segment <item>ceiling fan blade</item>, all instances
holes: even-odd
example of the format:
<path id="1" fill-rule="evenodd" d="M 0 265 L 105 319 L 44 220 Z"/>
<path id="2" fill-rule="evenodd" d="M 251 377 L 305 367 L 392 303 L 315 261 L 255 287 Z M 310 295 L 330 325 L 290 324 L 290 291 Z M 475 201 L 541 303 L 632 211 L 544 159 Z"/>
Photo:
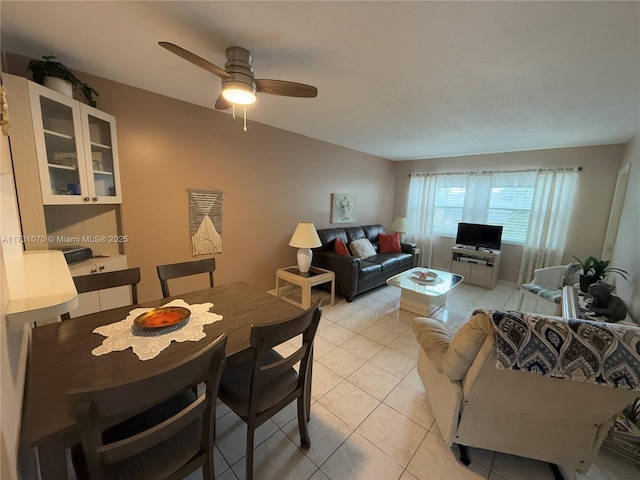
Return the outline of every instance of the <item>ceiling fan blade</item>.
<path id="1" fill-rule="evenodd" d="M 198 56 L 174 44 L 167 42 L 158 42 L 158 44 L 166 49 L 188 61 L 222 78 L 232 78 L 231 75 L 221 68 Z"/>
<path id="2" fill-rule="evenodd" d="M 316 87 L 304 84 L 293 82 L 280 80 L 262 79 L 255 79 L 256 91 L 262 93 L 284 96 L 308 98 L 312 98 L 316 97 L 318 92 Z"/>
<path id="3" fill-rule="evenodd" d="M 232 107 L 232 103 L 227 100 L 221 95 L 219 95 L 216 101 L 215 105 L 215 109 L 222 110 L 226 110 Z"/>

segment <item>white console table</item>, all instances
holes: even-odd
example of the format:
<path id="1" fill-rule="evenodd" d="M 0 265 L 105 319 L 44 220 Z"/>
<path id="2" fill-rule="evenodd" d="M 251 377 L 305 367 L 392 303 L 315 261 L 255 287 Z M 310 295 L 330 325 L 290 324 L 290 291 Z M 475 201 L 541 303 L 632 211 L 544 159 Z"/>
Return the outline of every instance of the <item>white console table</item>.
<path id="1" fill-rule="evenodd" d="M 477 250 L 455 246 L 452 250 L 452 255 L 451 272 L 460 275 L 464 277 L 464 283 L 468 283 L 489 289 L 494 289 L 497 283 L 501 254 L 500 250 Z"/>

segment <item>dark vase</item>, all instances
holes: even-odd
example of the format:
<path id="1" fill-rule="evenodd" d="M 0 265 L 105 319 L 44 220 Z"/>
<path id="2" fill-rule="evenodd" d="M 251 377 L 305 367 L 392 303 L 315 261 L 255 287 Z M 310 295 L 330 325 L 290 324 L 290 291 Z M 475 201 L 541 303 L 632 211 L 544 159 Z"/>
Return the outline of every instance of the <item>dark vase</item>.
<path id="1" fill-rule="evenodd" d="M 583 274 L 580 274 L 580 290 L 585 293 L 586 293 L 589 286 L 598 281 L 599 280 L 595 277 L 591 276 L 587 276 Z"/>

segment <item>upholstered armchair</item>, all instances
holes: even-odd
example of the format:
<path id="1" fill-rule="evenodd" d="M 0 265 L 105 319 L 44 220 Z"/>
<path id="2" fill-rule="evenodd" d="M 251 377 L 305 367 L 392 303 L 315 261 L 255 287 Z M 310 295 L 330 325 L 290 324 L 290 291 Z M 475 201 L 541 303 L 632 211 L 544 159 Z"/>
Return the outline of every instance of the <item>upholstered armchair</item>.
<path id="1" fill-rule="evenodd" d="M 519 303 L 517 309 L 522 310 L 524 299 L 528 297 L 536 301 L 536 307 L 538 301 L 541 300 L 554 304 L 554 315 L 561 315 L 561 303 L 563 286 L 577 283 L 582 269 L 579 263 L 571 263 L 566 265 L 547 267 L 534 270 L 534 279 L 529 283 L 522 284 L 520 294 L 521 292 Z"/>
<path id="2" fill-rule="evenodd" d="M 414 320 L 413 331 L 420 346 L 417 370 L 424 386 L 427 398 L 442 437 L 448 445 L 459 444 L 462 463 L 469 465 L 465 446 L 471 446 L 546 461 L 557 471 L 556 464 L 583 472 L 588 469 L 613 423 L 613 416 L 640 396 L 640 354 L 633 347 L 640 339 L 640 328 L 604 323 L 596 325 L 586 321 L 518 312 L 478 311 L 453 335 L 447 331 L 440 320 L 419 317 Z M 547 347 L 540 337 L 549 339 L 557 349 Z M 599 348 L 589 345 L 592 339 Z"/>

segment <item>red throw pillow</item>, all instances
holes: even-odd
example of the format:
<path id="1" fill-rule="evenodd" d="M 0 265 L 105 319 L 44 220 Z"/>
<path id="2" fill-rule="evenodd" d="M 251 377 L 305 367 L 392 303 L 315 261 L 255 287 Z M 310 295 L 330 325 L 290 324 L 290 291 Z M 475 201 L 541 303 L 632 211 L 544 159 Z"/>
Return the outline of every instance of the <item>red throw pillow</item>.
<path id="1" fill-rule="evenodd" d="M 378 237 L 380 253 L 392 253 L 401 252 L 400 238 L 399 233 L 393 233 L 389 234 L 378 234 Z"/>
<path id="2" fill-rule="evenodd" d="M 335 252 L 341 255 L 350 256 L 350 254 L 345 243 L 340 239 L 336 237 L 335 244 Z"/>

